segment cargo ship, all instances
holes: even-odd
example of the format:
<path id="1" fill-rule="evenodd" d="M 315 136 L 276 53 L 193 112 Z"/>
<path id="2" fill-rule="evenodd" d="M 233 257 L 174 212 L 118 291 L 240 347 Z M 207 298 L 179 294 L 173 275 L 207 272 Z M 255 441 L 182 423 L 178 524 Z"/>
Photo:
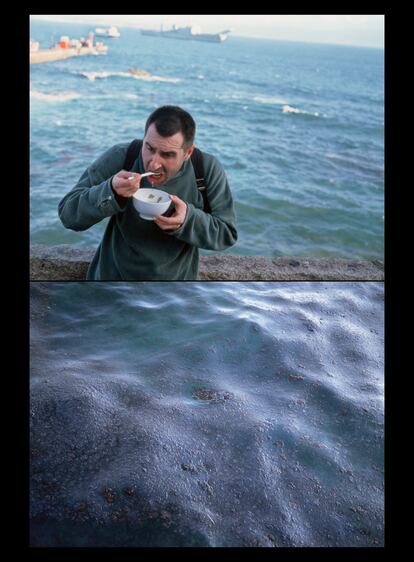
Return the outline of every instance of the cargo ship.
<path id="1" fill-rule="evenodd" d="M 226 40 L 231 30 L 226 30 L 216 33 L 210 34 L 206 33 L 202 33 L 201 27 L 197 25 L 193 25 L 184 27 L 178 27 L 173 25 L 172 29 L 167 30 L 163 30 L 161 25 L 161 30 L 149 30 L 141 29 L 141 35 L 156 36 L 174 39 L 203 41 L 210 42 L 219 43 Z"/>

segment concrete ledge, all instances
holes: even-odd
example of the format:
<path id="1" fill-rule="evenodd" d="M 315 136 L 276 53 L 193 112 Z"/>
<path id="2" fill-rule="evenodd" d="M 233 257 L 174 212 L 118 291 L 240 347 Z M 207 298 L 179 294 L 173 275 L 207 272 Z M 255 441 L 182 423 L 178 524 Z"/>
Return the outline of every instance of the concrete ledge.
<path id="1" fill-rule="evenodd" d="M 384 279 L 384 263 L 378 260 L 370 261 L 357 261 L 328 258 L 313 258 L 291 257 L 268 258 L 259 256 L 241 256 L 222 253 L 218 254 L 200 257 L 199 280 L 336 280 L 374 280 L 378 281 Z M 88 266 L 95 252 L 95 248 L 80 248 L 69 245 L 46 246 L 42 245 L 32 245 L 30 252 L 30 280 L 49 281 L 54 280 L 77 281 L 84 280 Z"/>
<path id="2" fill-rule="evenodd" d="M 269 258 L 258 256 L 242 256 L 226 254 L 220 254 L 200 258 L 199 279 L 230 280 L 384 280 L 384 267 L 382 262 L 376 261 L 356 261 L 328 258 L 281 257 L 275 258 Z"/>
<path id="3" fill-rule="evenodd" d="M 52 62 L 76 56 L 91 55 L 97 55 L 101 52 L 106 52 L 106 47 L 99 47 L 101 48 L 93 47 L 67 48 L 56 47 L 58 48 L 44 49 L 40 49 L 37 51 L 30 51 L 30 64 L 34 64 L 48 62 Z"/>

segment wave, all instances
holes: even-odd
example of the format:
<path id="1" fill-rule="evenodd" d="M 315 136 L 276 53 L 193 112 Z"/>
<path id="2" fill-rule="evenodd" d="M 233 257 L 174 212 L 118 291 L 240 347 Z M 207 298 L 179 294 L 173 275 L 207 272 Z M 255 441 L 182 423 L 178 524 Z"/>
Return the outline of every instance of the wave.
<path id="1" fill-rule="evenodd" d="M 310 112 L 293 107 L 289 105 L 287 101 L 283 98 L 276 96 L 268 96 L 258 95 L 251 98 L 254 102 L 267 105 L 282 105 L 282 113 L 288 113 L 308 115 L 318 117 L 321 115 L 317 112 Z"/>
<path id="2" fill-rule="evenodd" d="M 267 105 L 283 105 L 288 103 L 285 99 L 275 96 L 270 96 L 258 95 L 252 96 L 247 93 L 241 93 L 238 92 L 234 93 L 215 96 L 221 100 L 234 100 L 244 102 L 254 102 Z"/>
<path id="3" fill-rule="evenodd" d="M 277 97 L 273 96 L 264 96 L 260 95 L 258 96 L 254 96 L 252 99 L 258 103 L 273 105 L 283 105 L 287 104 L 287 101 L 282 98 Z"/>
<path id="4" fill-rule="evenodd" d="M 308 115 L 318 117 L 321 115 L 317 112 L 310 112 L 298 109 L 299 108 L 292 107 L 288 105 L 283 105 L 282 110 L 283 113 L 290 113 Z"/>
<path id="5" fill-rule="evenodd" d="M 89 100 L 99 100 L 118 99 L 116 100 L 123 99 L 136 100 L 140 100 L 144 99 L 143 97 L 134 93 L 130 92 L 129 92 L 124 93 L 104 94 L 91 95 L 83 96 L 82 97 Z"/>
<path id="6" fill-rule="evenodd" d="M 377 177 L 382 179 L 384 176 L 384 170 L 383 163 L 365 159 L 360 155 L 352 157 L 352 155 L 327 152 L 325 155 L 326 159 L 336 168 L 341 168 L 349 170 L 354 170 L 375 175 Z"/>
<path id="7" fill-rule="evenodd" d="M 30 98 L 31 98 L 43 101 L 54 102 L 60 102 L 69 101 L 80 98 L 82 96 L 76 92 L 56 93 L 45 93 L 38 91 L 34 90 L 30 90 Z"/>
<path id="8" fill-rule="evenodd" d="M 89 72 L 77 72 L 74 74 L 80 75 L 86 78 L 91 81 L 93 81 L 97 78 L 106 78 L 112 75 L 111 74 L 111 73 L 103 71 L 101 72 L 95 72 L 91 71 Z"/>
<path id="9" fill-rule="evenodd" d="M 86 96 L 79 94 L 75 92 L 59 93 L 54 94 L 52 93 L 45 93 L 37 91 L 31 90 L 30 95 L 31 98 L 36 99 L 43 101 L 50 101 L 54 102 L 67 101 L 80 98 L 92 100 L 105 99 L 119 99 L 140 100 L 144 98 L 132 92 L 128 93 L 129 92 L 113 95 L 115 94 L 109 94 Z"/>
<path id="10" fill-rule="evenodd" d="M 139 80 L 150 81 L 164 82 L 177 83 L 182 81 L 181 79 L 177 78 L 164 77 L 155 75 L 135 75 L 128 72 L 111 72 L 103 71 L 99 72 L 95 71 L 90 71 L 86 72 L 76 72 L 75 74 L 81 75 L 91 81 L 95 81 L 96 78 L 104 79 L 112 77 L 118 77 L 131 78 Z"/>
<path id="11" fill-rule="evenodd" d="M 235 100 L 239 102 L 254 102 L 265 105 L 277 105 L 282 106 L 282 113 L 290 113 L 306 115 L 315 117 L 319 117 L 321 115 L 317 112 L 310 112 L 293 107 L 289 105 L 287 101 L 283 98 L 275 96 L 256 95 L 252 97 L 248 95 L 244 94 L 236 93 L 221 95 L 216 97 L 221 100 Z M 246 109 L 249 107 L 245 105 L 242 109 Z"/>
<path id="12" fill-rule="evenodd" d="M 126 93 L 121 96 L 122 97 L 126 99 L 130 99 L 137 100 L 141 99 L 141 96 L 136 95 L 138 94 L 130 93 Z"/>

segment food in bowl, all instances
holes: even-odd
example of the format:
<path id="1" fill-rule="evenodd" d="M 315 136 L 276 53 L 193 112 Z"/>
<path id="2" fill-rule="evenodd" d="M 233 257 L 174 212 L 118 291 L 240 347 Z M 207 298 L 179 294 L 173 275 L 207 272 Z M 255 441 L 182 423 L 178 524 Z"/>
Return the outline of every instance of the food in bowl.
<path id="1" fill-rule="evenodd" d="M 169 207 L 171 203 L 168 192 L 152 188 L 139 188 L 134 194 L 132 199 L 134 207 L 138 212 L 141 218 L 148 220 L 154 220 L 155 216 L 165 213 Z"/>

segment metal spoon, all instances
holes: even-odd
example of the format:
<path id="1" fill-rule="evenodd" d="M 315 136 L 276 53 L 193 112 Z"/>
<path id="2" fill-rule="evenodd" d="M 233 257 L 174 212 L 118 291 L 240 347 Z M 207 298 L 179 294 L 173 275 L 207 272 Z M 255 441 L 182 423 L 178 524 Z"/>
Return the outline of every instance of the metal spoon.
<path id="1" fill-rule="evenodd" d="M 158 177 L 162 174 L 159 172 L 148 172 L 141 174 L 141 178 L 144 177 L 153 175 Z M 126 179 L 130 180 L 134 179 L 134 176 L 131 176 Z"/>

